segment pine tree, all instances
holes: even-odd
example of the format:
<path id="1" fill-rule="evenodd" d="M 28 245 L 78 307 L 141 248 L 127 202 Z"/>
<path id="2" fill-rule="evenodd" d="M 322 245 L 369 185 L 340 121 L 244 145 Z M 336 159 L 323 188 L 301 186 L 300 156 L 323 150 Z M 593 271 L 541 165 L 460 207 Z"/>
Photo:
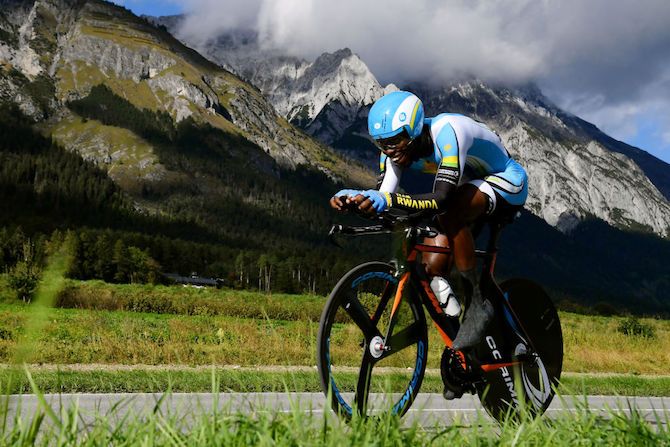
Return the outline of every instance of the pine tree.
<path id="1" fill-rule="evenodd" d="M 118 239 L 115 244 L 114 247 L 112 259 L 115 266 L 115 273 L 113 277 L 115 282 L 124 283 L 129 282 L 132 272 L 132 266 L 129 257 L 129 251 L 122 239 Z"/>

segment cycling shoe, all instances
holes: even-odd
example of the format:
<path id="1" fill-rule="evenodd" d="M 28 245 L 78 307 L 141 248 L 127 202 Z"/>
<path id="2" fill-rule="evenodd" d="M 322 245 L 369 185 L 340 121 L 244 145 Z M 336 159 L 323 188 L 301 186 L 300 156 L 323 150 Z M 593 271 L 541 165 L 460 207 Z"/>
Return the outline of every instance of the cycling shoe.
<path id="1" fill-rule="evenodd" d="M 460 351 L 473 348 L 483 339 L 488 324 L 492 321 L 494 314 L 493 306 L 489 300 L 485 300 L 478 306 L 475 302 L 467 311 L 463 323 L 460 328 L 454 341 L 452 347 L 455 351 Z"/>

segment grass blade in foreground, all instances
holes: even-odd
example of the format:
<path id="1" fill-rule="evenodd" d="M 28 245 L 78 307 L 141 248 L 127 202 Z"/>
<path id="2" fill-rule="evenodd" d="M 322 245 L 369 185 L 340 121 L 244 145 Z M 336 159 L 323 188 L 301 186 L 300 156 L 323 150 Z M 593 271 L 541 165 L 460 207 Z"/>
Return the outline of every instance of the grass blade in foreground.
<path id="1" fill-rule="evenodd" d="M 176 392 L 321 392 L 321 386 L 316 372 L 311 368 L 290 371 L 290 366 L 284 371 L 269 371 L 253 368 L 226 369 L 222 368 L 158 368 L 136 369 L 107 367 L 101 366 L 97 369 L 78 370 L 64 365 L 61 369 L 33 367 L 29 368 L 32 377 L 39 389 L 46 393 L 128 393 L 143 392 L 162 393 L 170 390 Z M 565 394 L 640 396 L 670 396 L 670 376 L 575 375 L 565 374 L 558 392 Z M 0 368 L 0 389 L 7 394 L 32 393 L 32 388 L 26 376 L 21 369 L 12 370 Z M 431 373 L 425 376 L 421 392 L 441 392 L 444 387 L 438 373 Z M 400 391 L 405 383 L 404 378 L 390 373 L 387 378 L 392 391 Z M 356 382 L 356 373 L 350 373 L 346 378 L 343 391 L 352 391 Z"/>
<path id="2" fill-rule="evenodd" d="M 22 364 L 29 355 L 31 351 L 35 349 L 36 341 L 48 319 L 50 309 L 52 309 L 57 297 L 58 292 L 63 288 L 65 281 L 64 277 L 68 262 L 68 257 L 65 247 L 62 246 L 50 256 L 49 262 L 42 275 L 33 301 L 30 306 L 30 314 L 25 326 L 25 330 L 16 347 L 13 362 L 15 364 Z"/>
<path id="3" fill-rule="evenodd" d="M 107 414 L 96 414 L 84 430 L 76 431 L 73 425 L 81 418 L 77 405 L 61 413 L 62 424 L 50 424 L 43 419 L 45 413 L 38 411 L 27 424 L 16 421 L 0 434 L 0 444 L 12 446 L 53 444 L 56 439 L 59 445 L 141 445 L 145 446 L 176 445 L 220 446 L 273 445 L 385 446 L 390 445 L 531 445 L 634 445 L 670 445 L 670 433 L 666 424 L 652 426 L 635 408 L 629 413 L 613 409 L 603 414 L 590 411 L 582 406 L 576 412 L 560 414 L 555 419 L 526 417 L 519 420 L 509 420 L 499 425 L 480 414 L 467 425 L 459 423 L 448 426 L 438 425 L 422 427 L 415 423 L 403 423 L 399 418 L 386 414 L 374 419 L 353 418 L 349 425 L 345 425 L 330 412 L 313 413 L 294 406 L 288 413 L 278 413 L 270 409 L 256 408 L 250 413 L 205 410 L 189 419 L 167 411 L 140 416 L 119 414 L 117 409 Z"/>

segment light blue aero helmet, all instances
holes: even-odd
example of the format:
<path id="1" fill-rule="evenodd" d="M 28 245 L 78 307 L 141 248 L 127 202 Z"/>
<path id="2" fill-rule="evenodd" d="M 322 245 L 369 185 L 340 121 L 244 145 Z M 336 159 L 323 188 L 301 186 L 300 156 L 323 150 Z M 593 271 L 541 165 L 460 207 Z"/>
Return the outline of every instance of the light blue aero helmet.
<path id="1" fill-rule="evenodd" d="M 387 94 L 375 102 L 370 111 L 368 117 L 368 129 L 371 136 L 376 140 L 389 138 L 397 135 L 405 129 L 412 140 L 421 134 L 424 118 L 424 108 L 419 98 L 412 93 L 405 91 L 396 91 Z"/>

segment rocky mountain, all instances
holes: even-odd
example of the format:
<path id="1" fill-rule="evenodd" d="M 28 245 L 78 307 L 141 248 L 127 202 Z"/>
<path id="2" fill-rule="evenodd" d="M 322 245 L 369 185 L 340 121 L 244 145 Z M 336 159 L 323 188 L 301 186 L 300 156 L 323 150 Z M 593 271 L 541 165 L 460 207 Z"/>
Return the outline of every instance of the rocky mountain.
<path id="1" fill-rule="evenodd" d="M 649 231 L 662 236 L 670 236 L 670 166 L 641 150 L 612 139 L 592 125 L 558 108 L 533 85 L 512 88 L 488 85 L 475 80 L 435 86 L 417 82 L 402 87 L 415 92 L 424 100 L 428 116 L 446 111 L 466 114 L 485 123 L 498 132 L 509 150 L 528 169 L 530 177 L 528 209 L 562 231 L 571 231 L 587 217 L 596 217 L 618 227 Z M 206 55 L 256 85 L 272 103 L 278 112 L 316 137 L 354 158 L 374 162 L 377 151 L 367 137 L 366 117 L 370 105 L 385 92 L 396 88 L 393 84 L 383 88 L 362 60 L 348 49 L 323 54 L 311 62 L 262 49 L 252 31 L 232 31 L 197 47 Z M 179 34 L 179 17 L 173 17 L 165 21 L 157 20 Z"/>
<path id="2" fill-rule="evenodd" d="M 103 83 L 139 108 L 166 112 L 178 123 L 189 118 L 238 135 L 255 143 L 282 166 L 292 169 L 300 165 L 311 165 L 334 178 L 338 175 L 351 176 L 361 183 L 369 180 L 369 174 L 356 167 L 350 168 L 327 147 L 306 136 L 279 116 L 263 95 L 233 74 L 210 62 L 163 31 L 120 7 L 101 1 L 49 0 L 26 1 L 2 0 L 0 14 L 0 60 L 4 69 L 0 81 L 0 99 L 15 101 L 25 113 L 37 120 L 43 121 L 48 118 L 46 126 L 68 147 L 86 153 L 86 157 L 109 164 L 120 156 L 133 158 L 114 141 L 86 141 L 86 132 L 65 106 L 67 102 L 87 96 L 93 86 Z M 147 145 L 134 140 L 130 146 L 144 153 L 137 161 L 126 160 L 125 167 L 132 165 L 135 171 L 149 170 L 145 178 L 164 175 Z"/>
<path id="3" fill-rule="evenodd" d="M 359 56 L 347 48 L 331 53 L 324 53 L 312 62 L 263 47 L 255 31 L 242 29 L 232 31 L 203 42 L 190 42 L 188 36 L 182 35 L 180 27 L 183 17 L 179 16 L 147 17 L 154 24 L 161 25 L 209 58 L 259 88 L 274 106 L 278 113 L 324 143 L 335 146 L 356 158 L 362 158 L 356 149 L 348 151 L 347 144 L 341 145 L 341 140 L 350 136 L 347 130 L 353 123 L 366 117 L 369 105 L 385 94 L 398 88 L 392 84 L 382 86 Z"/>

